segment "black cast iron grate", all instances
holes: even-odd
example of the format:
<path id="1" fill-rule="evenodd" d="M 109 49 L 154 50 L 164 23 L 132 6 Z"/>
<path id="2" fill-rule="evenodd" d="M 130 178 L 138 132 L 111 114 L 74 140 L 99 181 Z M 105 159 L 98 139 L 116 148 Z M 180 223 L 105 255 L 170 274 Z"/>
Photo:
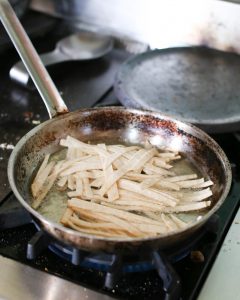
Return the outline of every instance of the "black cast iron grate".
<path id="1" fill-rule="evenodd" d="M 174 263 L 186 257 L 191 251 L 196 243 L 205 235 L 211 233 L 215 233 L 218 229 L 218 216 L 214 215 L 200 231 L 192 237 L 174 248 L 168 249 L 163 252 L 161 251 L 151 251 L 148 253 L 138 253 L 134 255 L 130 255 L 99 253 L 92 253 L 74 248 L 68 245 L 65 245 L 55 240 L 44 232 L 40 230 L 34 235 L 28 243 L 27 252 L 27 259 L 34 260 L 47 248 L 48 248 L 60 257 L 77 266 L 93 269 L 99 271 L 105 272 L 104 289 L 113 289 L 118 282 L 119 278 L 125 274 L 125 273 L 144 272 L 155 269 L 161 279 L 163 284 L 162 286 L 165 293 L 165 299 L 179 299 L 181 292 L 181 282 L 179 277 L 173 266 Z"/>

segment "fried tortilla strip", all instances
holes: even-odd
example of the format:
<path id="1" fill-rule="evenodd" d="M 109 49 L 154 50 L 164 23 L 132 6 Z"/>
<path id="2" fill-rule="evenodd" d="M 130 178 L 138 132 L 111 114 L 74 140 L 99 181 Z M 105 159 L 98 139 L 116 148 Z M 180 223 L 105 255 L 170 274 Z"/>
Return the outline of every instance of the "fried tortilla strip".
<path id="1" fill-rule="evenodd" d="M 124 220 L 120 218 L 110 215 L 105 214 L 105 215 L 90 211 L 80 210 L 79 208 L 78 212 L 82 215 L 82 213 L 88 216 L 95 216 L 96 219 L 92 219 L 94 220 L 98 220 L 98 218 L 103 220 L 106 221 L 110 221 L 121 227 L 123 230 L 128 231 L 132 234 L 134 234 L 137 236 L 144 234 L 148 234 L 154 235 L 166 233 L 168 230 L 166 226 L 161 222 L 157 222 L 158 225 L 152 224 L 146 224 L 131 222 L 131 223 Z M 110 202 L 109 205 L 111 205 Z"/>
<path id="2" fill-rule="evenodd" d="M 163 212 L 168 213 L 180 212 L 184 212 L 198 210 L 206 208 L 210 206 L 211 205 L 211 201 L 200 201 L 202 202 L 187 203 L 186 205 L 186 203 L 179 205 L 178 205 L 174 207 L 167 207 L 163 208 Z"/>
<path id="3" fill-rule="evenodd" d="M 66 160 L 70 160 L 76 158 L 75 155 L 75 149 L 77 148 L 70 147 L 72 148 L 68 148 L 66 154 Z"/>
<path id="4" fill-rule="evenodd" d="M 137 207 L 138 205 L 141 206 L 148 208 L 154 211 L 154 210 L 158 211 L 162 211 L 163 205 L 154 203 L 150 201 L 132 200 L 122 200 L 120 199 L 113 202 L 114 206 L 115 204 L 119 206 L 119 209 L 121 209 L 121 206 L 133 206 Z M 103 204 L 107 205 L 107 203 L 104 203 L 102 200 L 101 204 Z"/>
<path id="5" fill-rule="evenodd" d="M 164 175 L 171 176 L 175 175 L 175 173 L 171 171 L 155 166 L 149 163 L 146 163 L 144 166 L 143 170 L 147 175 L 150 172 L 154 174 Z"/>
<path id="6" fill-rule="evenodd" d="M 168 164 L 167 164 L 165 160 L 159 157 L 155 157 L 151 160 L 153 160 L 153 165 L 157 166 L 158 167 L 164 168 L 165 169 L 169 169 L 173 167 L 172 165 Z"/>
<path id="7" fill-rule="evenodd" d="M 122 156 L 121 156 L 115 160 L 112 164 L 114 170 L 118 170 L 122 168 L 123 166 L 128 164 L 129 160 L 125 158 Z"/>
<path id="8" fill-rule="evenodd" d="M 189 174 L 187 175 L 182 175 L 170 177 L 167 178 L 168 181 L 171 182 L 185 181 L 186 180 L 195 179 L 197 178 L 197 174 Z"/>
<path id="9" fill-rule="evenodd" d="M 167 163 L 171 163 L 173 161 L 181 159 L 181 155 L 179 155 L 176 153 L 168 153 L 160 152 L 157 156 L 162 159 Z"/>
<path id="10" fill-rule="evenodd" d="M 104 202 L 102 201 L 101 203 L 102 205 L 110 207 L 116 209 L 124 211 L 135 212 L 147 212 L 145 211 L 156 212 L 154 211 L 162 212 L 163 209 L 159 207 L 156 208 L 152 206 L 147 204 L 145 206 L 145 203 L 141 205 L 140 204 L 136 205 L 129 203 L 127 205 L 119 204 L 115 204 L 115 202 Z"/>
<path id="11" fill-rule="evenodd" d="M 81 219 L 75 214 L 68 219 L 74 223 L 79 226 L 90 228 L 98 229 L 99 228 L 103 228 L 108 229 L 106 228 L 114 229 L 118 230 L 121 229 L 118 225 L 108 222 L 95 223 L 87 221 L 85 221 Z"/>
<path id="12" fill-rule="evenodd" d="M 41 173 L 46 167 L 48 163 L 50 155 L 51 154 L 47 154 L 44 158 L 42 163 L 35 177 L 36 180 Z"/>
<path id="13" fill-rule="evenodd" d="M 179 181 L 177 182 L 180 187 L 183 188 L 192 188 L 198 186 L 200 184 L 204 183 L 204 178 L 200 178 L 200 179 L 191 180 Z"/>
<path id="14" fill-rule="evenodd" d="M 102 167 L 101 161 L 96 159 L 94 156 L 91 160 L 86 160 L 81 162 L 77 162 L 72 166 L 71 166 L 65 170 L 60 173 L 60 176 L 65 176 L 73 174 L 77 172 L 93 170 L 97 169 L 101 169 Z"/>
<path id="15" fill-rule="evenodd" d="M 68 188 L 71 190 L 75 190 L 76 188 L 76 184 L 75 177 L 72 175 L 68 175 Z"/>
<path id="16" fill-rule="evenodd" d="M 138 151 L 143 149 L 144 150 L 149 151 L 140 146 L 132 145 L 134 146 L 122 146 L 128 151 L 123 151 L 122 156 L 123 157 L 129 160 L 131 160 L 133 157 Z M 111 151 L 114 153 L 118 153 L 120 148 L 118 150 L 117 147 L 113 146 L 112 147 L 117 149 Z"/>
<path id="17" fill-rule="evenodd" d="M 56 163 L 55 162 L 51 162 L 53 163 L 52 165 L 53 167 L 51 168 L 50 175 L 44 180 L 44 184 L 41 185 L 41 187 L 38 192 L 37 197 L 34 198 L 33 204 L 33 208 L 37 208 L 41 203 L 44 198 L 45 198 L 47 194 L 50 190 L 54 184 L 56 180 L 63 162 L 61 161 L 60 161 Z"/>
<path id="18" fill-rule="evenodd" d="M 176 156 L 168 160 L 168 162 L 181 159 L 182 157 L 180 155 L 176 155 Z"/>
<path id="19" fill-rule="evenodd" d="M 161 223 L 161 226 L 152 225 L 148 224 L 138 224 L 138 228 L 142 230 L 144 232 L 149 234 L 147 235 L 159 235 L 164 234 L 171 231 L 164 223 Z M 140 206 L 122 206 L 121 209 L 125 211 L 131 212 L 132 211 L 136 211 L 144 213 L 147 217 L 148 213 L 151 220 L 157 220 L 158 222 L 162 222 L 161 217 L 159 216 L 154 218 L 149 215 L 155 215 L 155 211 L 157 210 L 153 210 Z M 115 205 L 111 203 L 106 204 L 110 207 L 118 209 L 118 206 Z M 180 228 L 180 226 L 177 226 L 178 225 L 176 223 L 172 226 Z M 173 222 L 175 221 L 174 219 Z"/>
<path id="20" fill-rule="evenodd" d="M 132 221 L 136 223 L 147 224 L 160 225 L 161 223 L 136 214 L 126 212 L 116 209 L 111 208 L 103 205 L 90 202 L 81 200 L 75 198 L 71 198 L 73 199 L 68 200 L 68 207 L 72 208 L 73 209 L 78 208 L 88 210 L 92 210 L 99 213 L 108 214 L 124 219 L 130 222 Z"/>
<path id="21" fill-rule="evenodd" d="M 89 199 L 93 198 L 93 192 L 89 184 L 89 179 L 87 178 L 83 178 L 83 194 Z"/>
<path id="22" fill-rule="evenodd" d="M 45 182 L 49 175 L 52 171 L 55 165 L 55 162 L 51 161 L 53 162 L 49 162 L 44 168 L 39 167 L 42 169 L 40 173 L 39 171 L 33 182 L 31 186 L 32 195 L 35 197 L 37 197 Z M 45 166 L 45 161 L 44 164 Z"/>
<path id="23" fill-rule="evenodd" d="M 70 198 L 76 197 L 83 198 L 83 193 L 81 193 L 78 191 L 74 190 L 74 191 L 67 192 L 67 196 Z"/>
<path id="24" fill-rule="evenodd" d="M 97 178 L 90 183 L 90 186 L 93 187 L 97 188 L 101 188 L 102 184 L 103 186 L 104 178 L 103 177 L 99 177 Z"/>
<path id="25" fill-rule="evenodd" d="M 145 216 L 153 220 L 155 220 L 159 222 L 162 222 L 160 213 L 158 212 L 146 212 L 145 210 L 144 214 Z"/>
<path id="26" fill-rule="evenodd" d="M 37 209 L 40 205 L 45 197 L 52 187 L 55 182 L 56 178 L 57 178 L 57 174 L 56 173 L 52 175 L 51 175 L 47 178 L 38 195 L 34 200 L 32 204 L 32 207 L 35 209 Z"/>
<path id="27" fill-rule="evenodd" d="M 85 171 L 77 172 L 73 174 L 75 178 L 82 178 L 82 179 L 84 178 L 95 179 L 99 177 L 102 177 L 103 173 L 104 172 L 100 171 L 99 172 L 98 174 L 97 170 L 92 170 L 90 171 Z"/>
<path id="28" fill-rule="evenodd" d="M 125 200 L 129 203 L 133 200 L 138 200 L 146 202 L 155 204 L 159 205 L 163 206 L 162 205 L 159 201 L 152 198 L 147 197 L 141 194 L 137 193 L 133 191 L 129 191 L 124 189 L 119 189 L 119 193 L 120 197 L 119 200 Z M 115 204 L 115 201 L 114 202 Z"/>
<path id="29" fill-rule="evenodd" d="M 68 176 L 63 176 L 65 177 L 61 177 L 58 181 L 57 184 L 59 187 L 63 187 L 67 184 L 68 178 Z"/>
<path id="30" fill-rule="evenodd" d="M 140 184 L 129 180 L 124 179 L 120 179 L 118 184 L 119 188 L 121 188 L 126 190 L 133 191 L 137 193 L 141 194 L 149 198 L 151 198 L 155 200 L 157 200 L 164 205 L 169 206 L 176 206 L 177 202 L 180 200 L 168 194 L 153 188 L 147 189 L 142 189 Z"/>
<path id="31" fill-rule="evenodd" d="M 66 136 L 68 137 L 64 140 L 65 139 L 60 140 L 60 145 L 67 147 L 71 147 L 78 148 L 83 152 L 84 152 L 87 154 L 95 155 L 99 155 L 101 152 L 103 156 L 105 152 L 100 148 L 96 147 L 96 145 L 93 145 L 86 143 L 83 142 L 70 136 Z"/>
<path id="32" fill-rule="evenodd" d="M 189 224 L 184 222 L 175 215 L 171 213 L 169 214 L 164 214 L 165 217 L 167 216 L 169 221 L 169 218 L 173 219 L 172 220 L 179 229 L 183 229 L 187 227 L 188 225 Z M 158 220 L 156 221 L 162 220 L 162 215 L 163 215 L 161 212 L 160 214 L 155 212 L 144 212 L 145 215 L 154 220 Z M 166 222 L 166 219 L 165 220 Z"/>
<path id="33" fill-rule="evenodd" d="M 170 158 L 171 159 L 176 157 L 177 155 L 178 157 L 178 152 L 159 152 L 157 156 L 161 157 L 162 158 Z"/>
<path id="34" fill-rule="evenodd" d="M 102 162 L 104 175 L 105 182 L 110 179 L 113 175 L 114 174 L 112 164 L 106 166 L 105 160 L 105 156 L 101 155 L 100 154 L 100 158 Z M 109 201 L 113 201 L 119 198 L 118 188 L 116 182 L 108 189 L 107 194 Z M 104 150 L 105 150 L 109 157 L 109 155 L 106 145 L 105 145 L 102 144 L 97 146 L 100 147 Z"/>
<path id="35" fill-rule="evenodd" d="M 73 214 L 73 210 L 69 208 L 67 208 L 64 213 L 64 214 L 61 219 L 60 221 L 63 225 L 67 226 L 67 223 L 70 218 Z"/>
<path id="36" fill-rule="evenodd" d="M 80 157 L 76 159 L 66 160 L 64 160 L 62 165 L 59 171 L 59 173 L 61 173 L 72 167 L 77 163 L 84 161 L 88 161 L 88 159 L 92 156 L 87 155 L 86 156 Z"/>
<path id="37" fill-rule="evenodd" d="M 205 189 L 199 191 L 195 191 L 187 192 L 183 193 L 182 198 L 185 203 L 187 201 L 192 202 L 196 202 L 201 201 L 212 196 L 212 192 L 209 187 Z"/>
<path id="38" fill-rule="evenodd" d="M 60 141 L 60 145 L 65 147 L 72 148 L 80 148 L 82 152 L 84 152 L 88 154 L 98 154 L 93 146 L 76 139 L 70 136 L 67 136 L 66 139 L 61 139 Z"/>
<path id="39" fill-rule="evenodd" d="M 178 217 L 175 216 L 177 215 L 175 215 L 171 213 L 172 214 L 168 214 L 167 216 L 172 219 L 175 224 L 176 224 L 179 229 L 183 229 L 187 227 L 185 226 L 188 226 L 188 224 L 184 222 Z M 160 221 L 159 220 L 161 219 L 162 221 L 162 216 L 161 218 L 162 212 L 161 214 L 153 212 L 144 212 L 145 215 L 154 220 Z M 166 214 L 165 215 L 166 217 Z"/>
<path id="40" fill-rule="evenodd" d="M 93 229 L 80 227 L 74 224 L 72 221 L 68 220 L 67 225 L 71 228 L 77 230 L 77 231 L 89 234 L 97 236 L 108 237 L 113 238 L 115 237 L 130 238 L 127 234 L 120 231 L 114 231 L 112 230 L 108 232 L 105 230 L 95 230 Z"/>
<path id="41" fill-rule="evenodd" d="M 109 166 L 117 159 L 121 156 L 128 152 L 135 150 L 137 150 L 140 148 L 136 146 L 132 146 L 130 147 L 118 147 L 118 149 L 114 153 L 107 156 L 105 161 L 104 164 L 104 168 L 107 168 Z M 109 148 L 108 146 L 107 148 Z"/>
<path id="42" fill-rule="evenodd" d="M 93 194 L 90 199 L 90 197 L 88 197 L 83 191 L 83 194 L 79 195 L 76 191 L 70 192 L 68 192 L 68 197 L 71 198 L 78 198 L 76 199 L 91 201 L 96 203 L 100 203 L 102 201 L 106 201 L 107 203 L 108 199 L 108 198 L 100 196 L 96 194 L 94 194 L 94 190 L 92 190 Z"/>
<path id="43" fill-rule="evenodd" d="M 213 185 L 213 182 L 211 180 L 207 180 L 209 181 L 206 181 L 195 186 L 192 188 L 198 188 L 196 189 L 200 188 L 203 188 L 208 187 Z"/>
<path id="44" fill-rule="evenodd" d="M 142 181 L 141 186 L 143 189 L 151 187 L 160 188 L 158 187 L 163 188 L 179 191 L 180 189 L 179 185 L 175 183 L 170 182 L 164 179 L 154 178 L 156 179 L 146 179 Z"/>
<path id="45" fill-rule="evenodd" d="M 144 234 L 140 232 L 137 234 L 133 234 L 127 227 L 123 228 L 120 226 L 116 224 L 108 222 L 95 223 L 81 220 L 75 215 L 69 219 L 69 220 L 76 225 L 80 227 L 90 228 L 94 229 L 109 230 L 113 230 L 125 232 L 127 236 L 138 237 L 144 236 Z"/>
<path id="46" fill-rule="evenodd" d="M 80 177 L 76 175 L 75 177 L 76 181 L 76 192 L 81 195 L 83 194 L 83 179 Z"/>
<path id="47" fill-rule="evenodd" d="M 69 155 L 69 158 L 72 159 L 77 159 L 81 157 L 83 157 L 86 155 L 80 150 L 82 149 L 78 148 L 74 147 L 74 148 L 68 148 L 68 152 L 70 149 L 72 150 L 71 155 Z"/>
<path id="48" fill-rule="evenodd" d="M 187 181 L 188 180 L 184 181 L 181 181 L 177 182 L 178 184 L 182 188 L 190 188 L 195 189 L 196 187 L 196 189 L 208 187 L 214 184 L 213 183 L 211 180 L 205 181 L 204 182 L 204 178 L 200 178 L 200 179 L 191 180 Z"/>
<path id="49" fill-rule="evenodd" d="M 84 192 L 83 187 L 83 178 L 77 176 L 76 178 L 75 176 L 76 184 L 76 190 L 68 192 L 67 195 L 68 193 L 68 197 L 82 197 Z"/>
<path id="50" fill-rule="evenodd" d="M 110 222 L 118 226 L 123 230 L 127 231 L 132 235 L 137 236 L 142 235 L 143 232 L 139 230 L 139 228 L 135 225 L 115 216 L 106 214 L 98 213 L 97 213 L 93 211 L 80 209 L 78 208 L 74 208 L 74 210 L 80 214 L 80 216 L 85 218 L 88 220 L 92 220 L 96 222 Z"/>
<path id="51" fill-rule="evenodd" d="M 178 229 L 178 227 L 173 220 L 171 220 L 168 216 L 163 213 L 161 214 L 161 218 L 165 225 L 168 227 L 170 231 L 174 231 Z"/>
<path id="52" fill-rule="evenodd" d="M 137 152 L 128 163 L 124 164 L 121 168 L 114 172 L 113 176 L 103 185 L 100 191 L 101 195 L 103 196 L 114 183 L 116 182 L 124 175 L 129 171 L 137 170 L 142 168 L 148 160 L 149 160 L 155 155 L 156 151 L 156 149 L 144 150 L 146 149 L 142 149 L 138 151 Z"/>
<path id="53" fill-rule="evenodd" d="M 163 176 L 158 174 L 154 174 L 150 175 L 141 173 L 136 173 L 138 172 L 129 171 L 131 172 L 128 172 L 122 177 L 128 179 L 135 181 L 142 181 L 148 179 L 159 179 L 163 178 Z"/>
<path id="54" fill-rule="evenodd" d="M 178 228 L 183 229 L 187 227 L 185 226 L 189 225 L 177 217 L 173 214 L 169 214 L 168 216 L 175 222 L 176 225 L 177 223 Z"/>

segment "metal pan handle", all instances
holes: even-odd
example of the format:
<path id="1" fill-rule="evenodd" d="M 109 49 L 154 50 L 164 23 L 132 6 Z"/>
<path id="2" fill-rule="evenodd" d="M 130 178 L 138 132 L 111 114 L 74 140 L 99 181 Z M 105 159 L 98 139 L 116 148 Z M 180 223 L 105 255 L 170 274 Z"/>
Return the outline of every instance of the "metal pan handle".
<path id="1" fill-rule="evenodd" d="M 30 40 L 21 24 L 11 6 L 7 0 L 0 0 L 0 18 L 8 34 L 20 56 L 31 77 L 43 100 L 45 104 L 50 117 L 51 118 L 57 115 L 68 112 L 68 109 L 63 100 L 51 78 L 43 64 L 40 58 Z"/>

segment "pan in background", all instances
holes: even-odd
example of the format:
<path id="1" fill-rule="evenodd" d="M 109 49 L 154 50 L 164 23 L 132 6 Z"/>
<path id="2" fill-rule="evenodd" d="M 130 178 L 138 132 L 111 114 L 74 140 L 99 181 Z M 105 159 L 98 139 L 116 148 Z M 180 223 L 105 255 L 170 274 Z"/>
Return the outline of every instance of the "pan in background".
<path id="1" fill-rule="evenodd" d="M 159 50 L 155 50 L 147 52 L 134 56 L 124 63 L 117 74 L 114 87 L 117 96 L 122 104 L 128 107 L 155 110 L 181 120 L 181 121 L 193 123 L 208 132 L 213 133 L 228 132 L 240 129 L 240 95 L 239 91 L 240 81 L 240 56 L 233 53 L 229 53 L 203 47 L 181 47 Z"/>

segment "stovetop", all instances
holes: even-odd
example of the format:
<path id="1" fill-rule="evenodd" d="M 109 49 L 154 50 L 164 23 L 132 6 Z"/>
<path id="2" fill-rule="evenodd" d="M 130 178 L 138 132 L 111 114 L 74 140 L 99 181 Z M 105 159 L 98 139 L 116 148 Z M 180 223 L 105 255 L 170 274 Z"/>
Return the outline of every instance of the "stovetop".
<path id="1" fill-rule="evenodd" d="M 51 251 L 48 247 L 39 250 L 33 259 L 27 259 L 26 254 L 29 243 L 38 231 L 29 216 L 16 200 L 9 187 L 7 177 L 7 162 L 12 149 L 19 139 L 32 128 L 49 117 L 37 91 L 30 91 L 10 81 L 8 73 L 12 65 L 19 60 L 15 50 L 11 48 L 0 54 L 0 95 L 1 99 L 0 114 L 0 219 L 0 257 L 2 256 L 40 270 L 47 274 L 52 274 L 83 287 L 87 290 L 97 292 L 87 294 L 88 299 L 104 299 L 104 295 L 118 299 L 161 299 L 165 297 L 165 293 L 162 288 L 163 282 L 155 269 L 135 270 L 124 273 L 121 269 L 115 286 L 107 289 L 105 285 L 107 271 L 101 269 L 97 271 L 94 266 L 75 265 Z M 176 259 L 170 262 L 180 279 L 182 287 L 181 299 L 195 299 L 200 291 L 240 204 L 240 143 L 238 139 L 238 135 L 233 133 L 213 136 L 225 151 L 232 165 L 233 173 L 233 182 L 230 193 L 225 202 L 214 217 L 214 226 L 210 226 L 182 256 L 181 259 Z M 66 63 L 53 66 L 49 69 L 50 74 L 55 82 L 70 110 L 85 107 L 112 105 L 120 105 L 115 96 L 112 88 L 115 74 L 121 63 L 131 55 L 120 49 L 116 49 L 102 58 L 93 61 Z M 56 42 L 56 36 L 53 29 L 47 35 L 37 38 L 34 43 L 39 53 L 51 50 Z M 168 252 L 163 255 L 168 258 Z"/>

